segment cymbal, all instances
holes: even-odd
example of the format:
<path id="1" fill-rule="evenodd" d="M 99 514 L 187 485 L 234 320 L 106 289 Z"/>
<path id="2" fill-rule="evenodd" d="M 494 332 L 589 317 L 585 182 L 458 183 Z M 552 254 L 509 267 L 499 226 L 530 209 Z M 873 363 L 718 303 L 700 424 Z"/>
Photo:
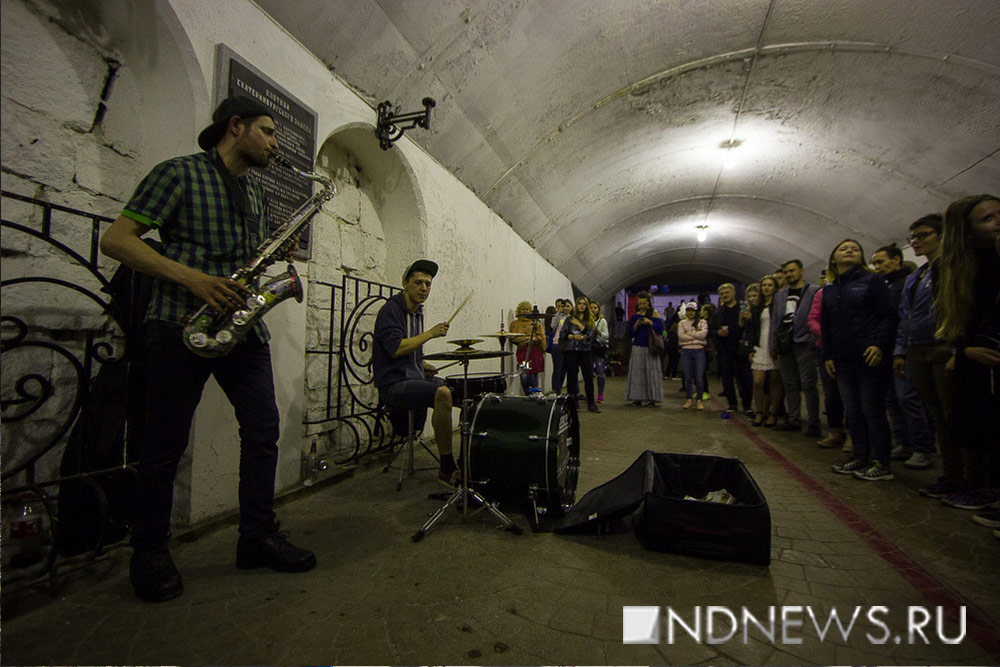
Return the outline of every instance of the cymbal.
<path id="1" fill-rule="evenodd" d="M 480 335 L 484 338 L 496 338 L 500 339 L 507 338 L 522 336 L 526 336 L 530 334 L 525 334 L 509 332 L 497 332 L 499 333 L 487 334 Z"/>
<path id="2" fill-rule="evenodd" d="M 454 344 L 460 346 L 460 348 L 467 348 L 484 341 L 481 339 L 455 339 L 447 342 L 450 344 Z"/>
<path id="3" fill-rule="evenodd" d="M 540 320 L 550 316 L 545 313 L 530 313 L 523 315 L 517 315 L 518 318 L 531 319 L 535 319 Z M 555 317 L 555 314 L 551 315 Z"/>
<path id="4" fill-rule="evenodd" d="M 451 351 L 427 354 L 422 358 L 425 360 L 458 360 L 456 361 L 496 358 L 504 356 L 512 356 L 513 352 L 508 351 L 492 350 L 459 349 Z"/>

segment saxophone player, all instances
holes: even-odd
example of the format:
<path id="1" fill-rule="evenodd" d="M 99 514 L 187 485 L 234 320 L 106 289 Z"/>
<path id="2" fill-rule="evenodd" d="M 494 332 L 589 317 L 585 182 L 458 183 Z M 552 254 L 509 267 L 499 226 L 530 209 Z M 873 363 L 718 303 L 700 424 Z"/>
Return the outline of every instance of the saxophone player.
<path id="1" fill-rule="evenodd" d="M 130 579 L 136 596 L 155 603 L 181 595 L 183 583 L 167 549 L 175 473 L 187 444 L 193 415 L 208 377 L 213 374 L 235 410 L 240 432 L 239 525 L 236 565 L 241 568 L 267 567 L 284 572 L 308 571 L 316 565 L 314 553 L 288 543 L 286 533 L 280 532 L 273 508 L 279 426 L 267 329 L 259 320 L 251 333 L 223 358 L 206 358 L 195 355 L 183 345 L 181 332 L 185 314 L 205 302 L 219 312 L 227 312 L 243 302 L 248 289 L 227 277 L 250 259 L 267 232 L 268 202 L 259 187 L 246 177 L 248 169 L 265 167 L 278 148 L 272 111 L 250 98 L 232 97 L 222 102 L 197 140 L 203 152 L 168 160 L 158 165 L 141 181 L 125 208 L 100 239 L 102 253 L 156 279 L 145 321 L 145 350 L 148 367 L 147 422 L 138 471 L 134 507 Z M 155 228 L 163 243 L 162 256 L 140 239 Z"/>

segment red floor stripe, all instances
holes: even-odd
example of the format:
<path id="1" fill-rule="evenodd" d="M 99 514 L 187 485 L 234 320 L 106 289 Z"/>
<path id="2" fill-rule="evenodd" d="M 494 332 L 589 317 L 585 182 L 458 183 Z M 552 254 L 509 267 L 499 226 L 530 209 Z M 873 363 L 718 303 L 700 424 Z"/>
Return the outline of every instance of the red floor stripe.
<path id="1" fill-rule="evenodd" d="M 912 559 L 863 517 L 754 432 L 739 419 L 731 418 L 729 422 L 739 429 L 759 448 L 814 495 L 842 521 L 873 548 L 879 556 L 891 565 L 933 605 L 943 607 L 951 620 L 957 622 L 959 607 L 966 606 L 967 635 L 1000 663 L 1000 629 L 990 616 L 968 600 L 960 593 L 938 579 L 931 573 Z M 721 410 L 721 404 L 713 400 Z"/>

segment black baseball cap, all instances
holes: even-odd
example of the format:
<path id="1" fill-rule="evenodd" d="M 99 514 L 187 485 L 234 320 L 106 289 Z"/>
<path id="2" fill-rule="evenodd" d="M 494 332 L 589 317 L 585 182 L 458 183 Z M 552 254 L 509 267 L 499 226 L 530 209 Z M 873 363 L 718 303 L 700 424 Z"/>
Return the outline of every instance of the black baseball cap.
<path id="1" fill-rule="evenodd" d="M 229 120 L 233 116 L 238 116 L 243 119 L 248 119 L 260 116 L 268 116 L 274 118 L 273 113 L 267 106 L 251 98 L 240 96 L 233 96 L 226 99 L 217 107 L 212 117 L 213 123 L 204 129 L 198 136 L 198 144 L 202 149 L 207 151 L 216 145 L 224 134 Z"/>
<path id="2" fill-rule="evenodd" d="M 420 272 L 428 274 L 433 278 L 438 271 L 438 266 L 436 263 L 426 259 L 419 259 L 411 264 L 404 274 L 403 280 L 405 283 L 413 273 Z"/>

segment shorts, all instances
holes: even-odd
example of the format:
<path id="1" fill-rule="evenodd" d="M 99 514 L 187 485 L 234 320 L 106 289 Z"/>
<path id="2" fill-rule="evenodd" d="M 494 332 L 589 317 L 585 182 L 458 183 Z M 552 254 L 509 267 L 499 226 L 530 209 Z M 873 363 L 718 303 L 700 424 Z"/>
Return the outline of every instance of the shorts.
<path id="1" fill-rule="evenodd" d="M 380 402 L 393 410 L 405 410 L 421 408 L 433 408 L 437 389 L 445 384 L 444 380 L 436 377 L 432 377 L 425 380 L 412 379 L 400 381 L 380 389 Z"/>

